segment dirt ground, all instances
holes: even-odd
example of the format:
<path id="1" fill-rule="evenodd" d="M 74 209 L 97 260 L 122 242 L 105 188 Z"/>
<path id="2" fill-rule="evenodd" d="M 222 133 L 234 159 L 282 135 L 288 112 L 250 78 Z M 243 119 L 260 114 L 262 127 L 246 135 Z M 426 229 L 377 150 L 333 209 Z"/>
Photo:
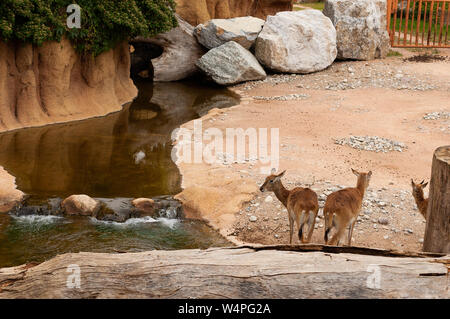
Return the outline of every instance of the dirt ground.
<path id="1" fill-rule="evenodd" d="M 241 104 L 216 114 L 204 121 L 203 128 L 214 127 L 223 130 L 227 128 L 280 128 L 280 161 L 279 170 L 288 170 L 282 180 L 286 188 L 309 185 L 319 194 L 321 207 L 329 193 L 344 187 L 355 187 L 357 178 L 351 173 L 351 168 L 363 171 L 373 170 L 373 176 L 353 236 L 353 245 L 369 247 L 410 251 L 421 250 L 425 227 L 425 220 L 417 209 L 411 194 L 410 180 L 429 180 L 433 152 L 437 147 L 450 144 L 450 49 L 418 50 L 394 49 L 402 55 L 374 61 L 338 61 L 324 71 L 306 75 L 271 75 L 266 80 L 241 84 L 231 88 L 243 97 Z M 234 218 L 228 218 L 228 225 L 220 224 L 219 229 L 225 229 L 229 238 L 242 242 L 269 244 L 288 243 L 289 231 L 287 211 L 272 193 L 255 192 L 254 200 L 242 204 L 240 211 L 235 213 Z M 379 152 L 356 149 L 349 146 L 336 144 L 335 140 L 351 136 L 375 136 L 388 139 L 405 147 L 400 151 Z M 258 163 L 246 162 L 220 165 L 231 173 L 245 180 L 253 180 L 256 186 L 261 185 L 265 177 L 260 172 Z M 445 60 L 428 63 L 406 61 L 404 59 L 424 53 L 446 56 Z M 313 237 L 314 243 L 323 243 L 323 221 L 320 210 Z M 183 176 L 188 171 L 193 175 L 196 166 L 207 164 L 180 165 Z M 210 219 L 212 226 L 219 224 Z M 188 185 L 194 182 L 184 180 Z"/>

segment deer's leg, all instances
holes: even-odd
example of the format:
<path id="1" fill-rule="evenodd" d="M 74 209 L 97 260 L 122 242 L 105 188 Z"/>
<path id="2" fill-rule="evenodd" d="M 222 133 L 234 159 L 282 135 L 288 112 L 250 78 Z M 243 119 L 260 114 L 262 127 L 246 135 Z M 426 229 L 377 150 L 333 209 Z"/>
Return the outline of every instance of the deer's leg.
<path id="1" fill-rule="evenodd" d="M 290 234 L 290 239 L 289 244 L 292 244 L 293 235 L 294 225 L 294 219 L 290 211 L 289 214 L 289 218 Z"/>
<path id="2" fill-rule="evenodd" d="M 304 242 L 303 235 L 303 228 L 305 223 L 306 211 L 300 211 L 302 212 L 295 217 L 297 217 L 298 231 L 298 235 L 299 239 L 302 243 Z"/>
<path id="3" fill-rule="evenodd" d="M 324 241 L 326 245 L 330 242 L 329 237 L 329 235 L 333 227 L 335 227 L 335 223 L 333 213 L 325 212 L 324 215 L 324 221 L 325 225 L 324 232 Z"/>
<path id="4" fill-rule="evenodd" d="M 356 217 L 354 221 L 350 223 L 348 233 L 348 238 L 347 245 L 350 246 L 351 246 L 351 242 L 353 229 L 356 222 Z"/>
<path id="5" fill-rule="evenodd" d="M 339 246 L 340 241 L 342 237 L 345 233 L 346 228 L 344 224 L 339 220 L 336 218 L 332 219 L 335 223 L 336 232 L 333 236 L 330 241 L 330 245 L 334 245 Z"/>
<path id="6" fill-rule="evenodd" d="M 312 211 L 310 211 L 308 225 L 309 227 L 307 239 L 308 244 L 311 240 L 314 229 L 317 213 L 318 211 L 315 212 L 315 213 Z"/>

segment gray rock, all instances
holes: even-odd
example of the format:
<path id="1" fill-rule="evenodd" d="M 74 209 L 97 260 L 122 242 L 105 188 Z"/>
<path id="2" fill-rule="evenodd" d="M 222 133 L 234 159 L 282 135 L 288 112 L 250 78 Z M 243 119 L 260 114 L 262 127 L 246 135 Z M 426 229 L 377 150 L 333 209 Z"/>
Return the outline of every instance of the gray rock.
<path id="1" fill-rule="evenodd" d="M 330 18 L 336 28 L 337 36 L 337 40 L 338 58 L 343 59 L 370 60 L 377 58 L 385 58 L 390 48 L 389 37 L 386 26 L 386 0 L 326 0 L 323 12 L 326 16 Z"/>
<path id="2" fill-rule="evenodd" d="M 247 16 L 249 17 L 241 17 L 229 19 L 214 19 L 209 21 L 205 24 L 200 24 L 195 28 L 194 33 L 199 42 L 207 48 L 210 49 L 220 46 L 225 43 L 231 41 L 235 41 L 247 49 L 250 49 L 254 43 L 258 35 L 261 31 L 265 21 L 258 18 Z"/>
<path id="3" fill-rule="evenodd" d="M 209 76 L 217 83 L 223 85 L 229 85 L 252 80 L 260 80 L 266 78 L 266 73 L 257 60 L 250 52 L 234 41 L 230 41 L 217 48 L 212 49 L 207 53 L 197 62 L 197 66 Z"/>
<path id="4" fill-rule="evenodd" d="M 337 52 L 336 45 L 336 32 L 329 18 L 325 17 L 319 10 L 305 10 L 301 11 L 280 12 L 273 16 L 269 16 L 263 28 L 256 41 L 255 48 L 255 55 L 261 63 L 271 69 L 282 72 L 295 73 L 308 73 L 323 70 L 333 63 L 336 57 Z"/>
<path id="5" fill-rule="evenodd" d="M 152 59 L 152 63 L 154 71 L 154 81 L 168 82 L 181 80 L 195 74 L 198 70 L 195 64 L 198 60 L 205 52 L 204 48 L 200 45 L 194 36 L 194 27 L 182 19 L 177 15 L 178 25 L 179 26 L 165 33 L 159 34 L 152 38 L 145 38 L 139 37 L 134 40 L 151 43 L 161 46 L 164 49 L 162 55 L 157 58 Z"/>

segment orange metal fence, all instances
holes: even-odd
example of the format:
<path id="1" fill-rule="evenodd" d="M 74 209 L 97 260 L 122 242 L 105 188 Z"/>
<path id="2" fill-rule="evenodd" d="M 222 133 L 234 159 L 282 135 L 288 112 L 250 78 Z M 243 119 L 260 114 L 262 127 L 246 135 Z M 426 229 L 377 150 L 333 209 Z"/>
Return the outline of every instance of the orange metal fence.
<path id="1" fill-rule="evenodd" d="M 387 25 L 390 37 L 392 47 L 411 47 L 422 48 L 426 47 L 443 48 L 450 48 L 450 37 L 449 33 L 450 19 L 450 0 L 387 0 Z"/>

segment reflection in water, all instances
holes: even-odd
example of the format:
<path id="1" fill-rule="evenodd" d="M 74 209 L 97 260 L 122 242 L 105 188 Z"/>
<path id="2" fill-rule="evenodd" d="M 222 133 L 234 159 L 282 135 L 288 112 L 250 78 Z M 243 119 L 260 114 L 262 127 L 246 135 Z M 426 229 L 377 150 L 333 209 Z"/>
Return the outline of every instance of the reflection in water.
<path id="1" fill-rule="evenodd" d="M 104 117 L 73 123 L 26 129 L 0 135 L 0 163 L 15 177 L 19 189 L 41 201 L 54 197 L 63 198 L 72 194 L 86 194 L 93 197 L 113 198 L 122 197 L 151 197 L 174 194 L 180 191 L 180 173 L 171 159 L 171 144 L 170 137 L 173 130 L 182 124 L 207 113 L 211 108 L 232 106 L 239 102 L 238 96 L 227 90 L 200 86 L 194 83 L 138 83 L 139 95 L 133 103 L 120 112 Z M 122 224 L 101 222 L 84 218 L 44 216 L 12 216 L 0 213 L 0 267 L 17 265 L 29 262 L 41 262 L 61 253 L 85 251 L 101 252 L 138 251 L 157 249 L 205 248 L 212 246 L 230 245 L 224 238 L 201 222 L 185 220 L 169 220 L 163 217 L 130 220 Z"/>
<path id="2" fill-rule="evenodd" d="M 133 103 L 122 111 L 108 116 L 73 123 L 26 129 L 0 135 L 0 164 L 16 177 L 18 188 L 26 193 L 46 197 L 63 197 L 73 194 L 87 194 L 94 197 L 148 197 L 164 194 L 174 194 L 180 191 L 180 176 L 177 168 L 170 158 L 171 148 L 170 135 L 175 128 L 184 123 L 207 113 L 211 108 L 232 106 L 238 103 L 238 96 L 227 90 L 202 86 L 188 82 L 175 83 L 138 83 L 139 95 Z"/>

